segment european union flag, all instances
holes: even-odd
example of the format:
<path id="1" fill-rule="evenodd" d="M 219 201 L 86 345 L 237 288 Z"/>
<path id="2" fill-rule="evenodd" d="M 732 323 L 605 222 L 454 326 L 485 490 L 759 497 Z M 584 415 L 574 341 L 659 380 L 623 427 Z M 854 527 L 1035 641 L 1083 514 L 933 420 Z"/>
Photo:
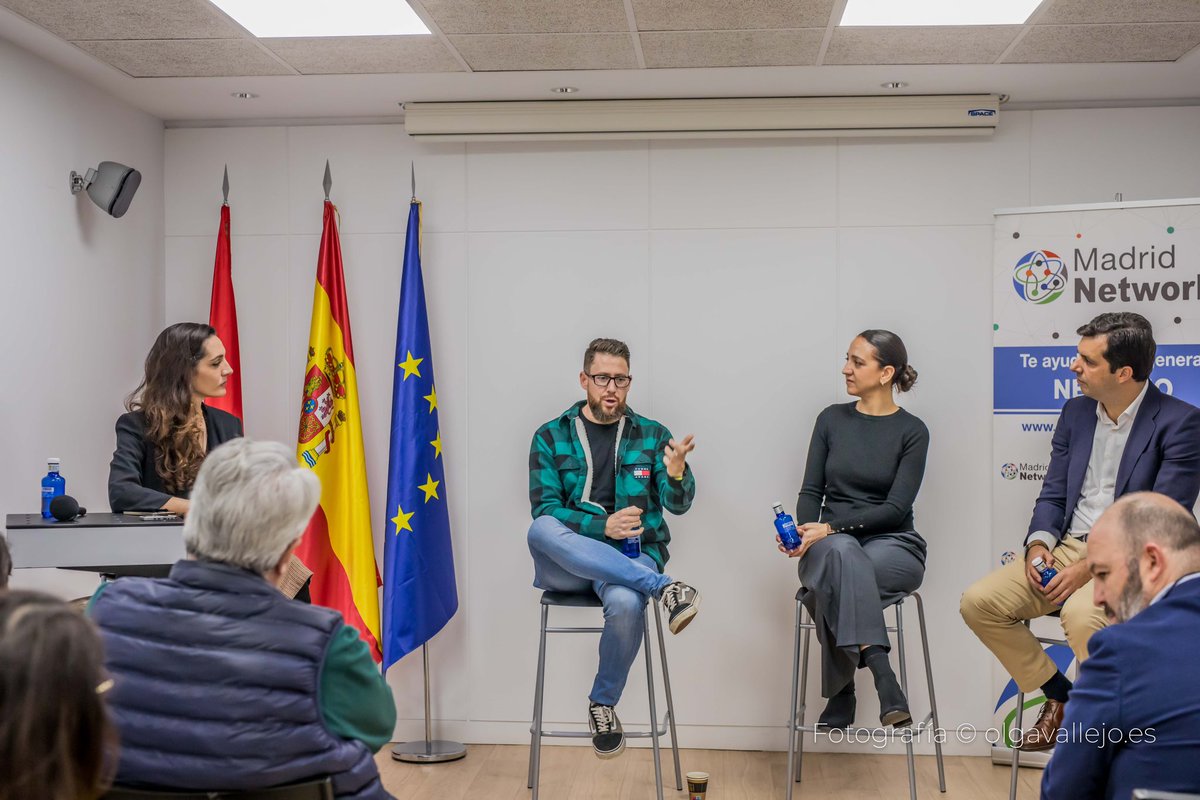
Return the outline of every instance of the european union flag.
<path id="1" fill-rule="evenodd" d="M 394 373 L 387 498 L 383 610 L 384 670 L 437 634 L 458 609 L 457 598 L 433 364 L 420 257 L 420 204 L 414 200 L 410 207 L 405 246 Z"/>

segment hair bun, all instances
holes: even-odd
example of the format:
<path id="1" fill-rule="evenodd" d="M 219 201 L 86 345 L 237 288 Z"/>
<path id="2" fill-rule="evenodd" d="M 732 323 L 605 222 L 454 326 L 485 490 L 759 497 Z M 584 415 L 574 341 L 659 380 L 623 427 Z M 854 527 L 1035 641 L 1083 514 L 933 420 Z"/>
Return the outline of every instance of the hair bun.
<path id="1" fill-rule="evenodd" d="M 915 385 L 918 375 L 917 371 L 910 365 L 905 365 L 901 371 L 896 382 L 897 388 L 902 392 L 907 392 Z"/>

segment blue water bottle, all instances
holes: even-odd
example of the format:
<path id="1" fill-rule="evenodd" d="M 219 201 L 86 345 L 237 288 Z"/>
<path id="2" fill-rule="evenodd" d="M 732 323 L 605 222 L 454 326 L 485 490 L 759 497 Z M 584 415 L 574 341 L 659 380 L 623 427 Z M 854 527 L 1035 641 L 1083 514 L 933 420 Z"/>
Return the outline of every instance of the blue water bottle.
<path id="1" fill-rule="evenodd" d="M 794 550 L 801 546 L 801 536 L 797 530 L 795 522 L 791 515 L 785 512 L 782 503 L 776 502 L 773 506 L 775 517 L 774 523 L 781 541 L 786 549 Z"/>
<path id="2" fill-rule="evenodd" d="M 42 502 L 41 507 L 43 519 L 51 519 L 50 504 L 55 497 L 65 494 L 65 480 L 60 473 L 60 458 L 48 458 L 48 473 L 41 481 L 41 496 Z"/>
<path id="3" fill-rule="evenodd" d="M 1033 559 L 1032 564 L 1033 568 L 1040 574 L 1042 588 L 1046 587 L 1051 580 L 1059 573 L 1055 568 L 1047 566 L 1043 558 L 1039 556 Z"/>
<path id="4" fill-rule="evenodd" d="M 621 549 L 623 554 L 630 558 L 638 558 L 641 554 L 641 534 L 637 536 L 628 538 L 622 540 Z M 629 498 L 632 506 L 636 507 L 645 513 L 648 499 L 644 496 L 637 496 Z"/>
<path id="5" fill-rule="evenodd" d="M 622 553 L 631 558 L 637 558 L 641 555 L 640 535 L 628 538 L 622 540 Z"/>

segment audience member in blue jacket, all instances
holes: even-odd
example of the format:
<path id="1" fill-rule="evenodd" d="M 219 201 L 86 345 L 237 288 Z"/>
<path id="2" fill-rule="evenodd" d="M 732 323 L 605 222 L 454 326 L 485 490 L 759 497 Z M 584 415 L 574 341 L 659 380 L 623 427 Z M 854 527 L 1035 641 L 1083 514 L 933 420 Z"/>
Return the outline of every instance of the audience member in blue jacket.
<path id="1" fill-rule="evenodd" d="M 88 608 L 104 639 L 107 669 L 115 682 L 109 702 L 121 741 L 117 784 L 187 790 L 254 790 L 330 775 L 337 799 L 368 800 L 391 798 L 382 786 L 372 755 L 392 737 L 396 716 L 392 695 L 356 630 L 346 625 L 338 612 L 289 600 L 279 590 L 290 559 L 319 500 L 320 483 L 309 470 L 298 467 L 293 451 L 281 444 L 236 438 L 207 455 L 197 477 L 183 531 L 188 558 L 175 564 L 166 579 L 124 578 L 100 587 Z"/>
<path id="2" fill-rule="evenodd" d="M 1195 792 L 1200 786 L 1200 671 L 1194 666 L 1200 662 L 1200 527 L 1188 509 L 1164 495 L 1146 492 L 1123 496 L 1100 517 L 1090 533 L 1087 561 L 1095 583 L 1094 597 L 1111 624 L 1090 639 L 1090 657 L 1081 666 L 1053 755 L 1043 777 L 1042 800 L 1086 798 L 1130 798 L 1134 789 Z"/>

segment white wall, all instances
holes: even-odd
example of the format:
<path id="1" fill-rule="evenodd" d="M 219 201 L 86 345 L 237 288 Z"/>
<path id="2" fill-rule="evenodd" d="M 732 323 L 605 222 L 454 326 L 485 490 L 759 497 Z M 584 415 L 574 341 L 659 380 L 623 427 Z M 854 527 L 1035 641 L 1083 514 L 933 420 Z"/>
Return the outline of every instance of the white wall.
<path id="1" fill-rule="evenodd" d="M 0 460 L 0 513 L 40 511 L 40 482 L 49 456 L 61 457 L 68 492 L 87 507 L 107 511 L 107 467 L 115 442 L 113 426 L 124 398 L 136 385 L 147 349 L 162 325 L 163 268 L 163 135 L 161 121 L 116 100 L 0 38 L 0 237 L 5 253 L 0 262 L 0 309 L 9 369 L 2 406 L 6 420 L 4 455 Z M 83 195 L 73 197 L 68 190 L 69 172 L 95 166 L 106 159 L 137 167 L 144 179 L 128 213 L 118 221 L 107 216 Z M 93 590 L 96 576 L 47 570 L 17 571 L 12 583 L 80 596 Z"/>
<path id="2" fill-rule="evenodd" d="M 966 140 L 430 145 L 412 143 L 398 126 L 179 129 L 166 132 L 166 322 L 205 318 L 222 166 L 229 163 L 248 434 L 294 442 L 321 217 L 321 175 L 328 157 L 340 216 L 378 537 L 382 537 L 391 366 L 411 160 L 425 206 L 424 255 L 461 599 L 460 613 L 431 645 L 438 735 L 469 741 L 526 742 L 536 652 L 537 602 L 524 537 L 528 522 L 526 457 L 532 430 L 578 398 L 579 356 L 593 335 L 619 336 L 633 347 L 633 408 L 696 438 L 697 501 L 689 515 L 675 522 L 671 572 L 704 592 L 703 613 L 684 635 L 669 642 L 682 742 L 685 746 L 783 749 L 796 566 L 774 551 L 769 503 L 795 498 L 813 417 L 828 403 L 842 401 L 839 364 L 850 337 L 865 327 L 890 327 L 904 336 L 921 381 L 903 402 L 930 425 L 933 444 L 916 520 L 931 547 L 925 586 L 943 725 L 990 724 L 993 661 L 957 617 L 957 598 L 966 584 L 989 569 L 990 361 L 992 210 L 1026 205 L 1200 195 L 1200 108 L 1005 112 L 994 139 Z M 595 661 L 594 643 L 552 639 L 547 718 L 581 723 Z M 392 670 L 404 739 L 421 736 L 421 661 L 415 655 Z M 644 673 L 636 666 L 620 710 L 627 724 L 644 720 Z M 914 709 L 927 707 L 917 659 L 910 670 Z M 861 714 L 873 713 L 873 691 L 863 678 Z M 986 753 L 982 744 L 949 751 Z"/>

